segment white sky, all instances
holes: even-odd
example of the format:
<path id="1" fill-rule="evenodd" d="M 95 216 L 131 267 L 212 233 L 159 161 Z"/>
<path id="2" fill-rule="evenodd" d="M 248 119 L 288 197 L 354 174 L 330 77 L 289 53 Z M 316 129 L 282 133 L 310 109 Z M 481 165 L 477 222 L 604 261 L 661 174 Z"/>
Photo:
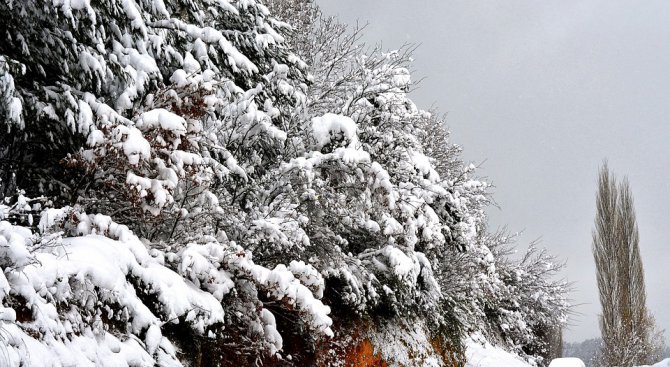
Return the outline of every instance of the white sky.
<path id="1" fill-rule="evenodd" d="M 630 1 L 606 0 L 599 1 L 549 0 L 545 1 L 399 0 L 316 0 L 326 14 L 337 15 L 346 23 L 368 23 L 364 38 L 370 43 L 381 43 L 388 48 L 396 48 L 406 42 L 420 44 L 414 55 L 414 78 L 426 77 L 412 98 L 425 109 L 433 105 L 447 114 L 453 142 L 463 146 L 465 160 L 486 161 L 480 172 L 496 185 L 494 198 L 502 209 L 491 209 L 490 214 L 493 226 L 509 225 L 510 230 L 523 231 L 522 245 L 541 236 L 543 245 L 567 261 L 566 278 L 577 283 L 572 297 L 579 313 L 565 336 L 566 341 L 577 341 L 598 336 L 597 315 L 599 311 L 594 264 L 590 250 L 595 204 L 597 169 L 605 157 L 616 175 L 629 177 L 635 199 L 648 292 L 648 305 L 656 317 L 659 328 L 668 330 L 670 340 L 670 248 L 670 222 L 667 216 L 670 206 L 670 143 L 670 126 L 667 122 L 670 117 L 670 0 Z"/>

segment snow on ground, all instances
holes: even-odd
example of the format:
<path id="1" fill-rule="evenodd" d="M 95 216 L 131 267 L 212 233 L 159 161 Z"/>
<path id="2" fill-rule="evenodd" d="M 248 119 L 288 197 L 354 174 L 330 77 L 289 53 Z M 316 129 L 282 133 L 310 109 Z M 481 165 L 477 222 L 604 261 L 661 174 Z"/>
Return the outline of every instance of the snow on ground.
<path id="1" fill-rule="evenodd" d="M 670 358 L 669 358 L 657 363 L 650 366 L 638 366 L 641 367 L 670 367 Z"/>
<path id="2" fill-rule="evenodd" d="M 493 346 L 489 343 L 485 341 L 475 341 L 481 339 L 476 337 L 473 339 L 469 339 L 466 343 L 466 367 L 531 367 L 531 365 L 524 361 L 519 357 L 498 347 Z"/>
<path id="3" fill-rule="evenodd" d="M 549 367 L 585 367 L 584 363 L 581 359 L 572 357 L 568 357 L 564 358 L 559 358 L 552 360 L 550 364 L 549 363 Z"/>
<path id="4" fill-rule="evenodd" d="M 466 343 L 466 355 L 467 361 L 465 367 L 533 367 L 517 356 L 498 347 L 492 345 L 479 336 L 473 335 Z M 639 367 L 670 367 L 670 358 L 652 365 L 638 366 Z M 556 366 L 568 366 L 567 363 Z"/>

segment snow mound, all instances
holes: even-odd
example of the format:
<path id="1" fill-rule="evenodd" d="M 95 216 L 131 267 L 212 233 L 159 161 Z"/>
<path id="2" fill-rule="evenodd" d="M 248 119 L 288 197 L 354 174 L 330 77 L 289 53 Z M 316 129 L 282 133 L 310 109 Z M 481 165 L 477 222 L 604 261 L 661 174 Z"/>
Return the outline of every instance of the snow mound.
<path id="1" fill-rule="evenodd" d="M 585 365 L 583 361 L 581 359 L 577 358 L 559 358 L 552 360 L 548 367 L 584 367 Z"/>
<path id="2" fill-rule="evenodd" d="M 531 365 L 524 361 L 518 356 L 492 345 L 486 341 L 478 341 L 476 337 L 469 339 L 466 343 L 466 367 L 532 367 Z"/>
<path id="3" fill-rule="evenodd" d="M 670 367 L 670 358 L 669 358 L 657 363 L 650 366 L 638 366 L 641 367 Z"/>

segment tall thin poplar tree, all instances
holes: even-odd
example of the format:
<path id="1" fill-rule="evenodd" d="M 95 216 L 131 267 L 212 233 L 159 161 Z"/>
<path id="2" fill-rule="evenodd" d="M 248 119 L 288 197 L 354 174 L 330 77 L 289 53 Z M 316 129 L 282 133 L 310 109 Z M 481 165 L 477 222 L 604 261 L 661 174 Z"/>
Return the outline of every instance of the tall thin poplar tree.
<path id="1" fill-rule="evenodd" d="M 619 184 L 611 175 L 605 162 L 600 171 L 596 202 L 597 210 L 593 235 L 593 251 L 597 272 L 597 280 L 602 311 L 600 318 L 600 325 L 603 343 L 598 363 L 603 366 L 618 366 L 623 367 L 646 364 L 654 362 L 657 341 L 653 320 L 646 306 L 646 296 L 643 267 L 640 254 L 638 229 L 631 190 L 627 178 Z"/>

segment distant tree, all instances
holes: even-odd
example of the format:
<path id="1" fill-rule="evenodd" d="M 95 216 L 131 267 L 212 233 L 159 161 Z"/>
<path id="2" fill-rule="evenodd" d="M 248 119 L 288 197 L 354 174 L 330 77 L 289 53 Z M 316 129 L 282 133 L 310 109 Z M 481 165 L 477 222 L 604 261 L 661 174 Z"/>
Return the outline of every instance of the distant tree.
<path id="1" fill-rule="evenodd" d="M 654 321 L 647 308 L 643 266 L 640 255 L 638 230 L 630 187 L 626 177 L 619 185 L 611 175 L 605 162 L 600 172 L 596 202 L 597 210 L 593 235 L 593 252 L 596 265 L 598 287 L 602 309 L 600 325 L 603 342 L 597 364 L 604 366 L 630 366 L 648 364 L 656 361 L 661 344 L 659 335 L 655 335 Z"/>
<path id="2" fill-rule="evenodd" d="M 602 339 L 598 338 L 594 338 L 592 339 L 588 339 L 581 342 L 572 342 L 574 343 L 567 342 L 563 343 L 562 355 L 566 357 L 575 357 L 579 358 L 584 362 L 586 367 L 594 367 L 595 365 L 596 357 L 601 344 L 602 344 Z"/>
<path id="3" fill-rule="evenodd" d="M 547 362 L 549 362 L 553 359 L 563 357 L 563 331 L 561 327 L 555 327 L 549 330 L 548 339 Z"/>

